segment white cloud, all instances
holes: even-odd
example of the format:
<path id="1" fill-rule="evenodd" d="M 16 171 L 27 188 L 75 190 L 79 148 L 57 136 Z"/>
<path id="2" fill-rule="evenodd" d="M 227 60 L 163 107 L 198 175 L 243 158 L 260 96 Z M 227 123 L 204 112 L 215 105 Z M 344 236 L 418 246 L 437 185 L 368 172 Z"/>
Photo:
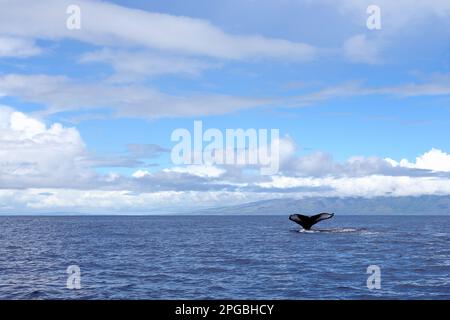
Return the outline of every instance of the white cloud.
<path id="1" fill-rule="evenodd" d="M 92 175 L 88 168 L 83 167 L 79 162 L 85 155 L 85 146 L 76 128 L 66 128 L 56 122 L 48 127 L 42 122 L 7 107 L 0 107 L 0 188 L 15 186 L 19 189 L 34 186 L 62 186 L 74 183 L 81 180 L 90 179 Z"/>
<path id="2" fill-rule="evenodd" d="M 153 172 L 141 169 L 136 171 L 129 177 L 114 173 L 99 176 L 93 173 L 83 141 L 75 128 L 66 128 L 56 123 L 49 126 L 37 119 L 7 107 L 0 107 L 0 211 L 5 212 L 13 210 L 36 211 L 54 210 L 100 212 L 111 210 L 136 211 L 143 212 L 150 209 L 190 210 L 196 207 L 206 207 L 223 203 L 232 204 L 281 197 L 307 197 L 311 196 L 336 197 L 416 196 L 425 195 L 450 195 L 450 179 L 445 173 L 450 172 L 450 155 L 438 149 L 432 149 L 417 158 L 414 163 L 404 160 L 397 162 L 391 159 L 353 157 L 342 163 L 334 162 L 331 157 L 323 153 L 315 153 L 302 157 L 295 157 L 295 143 L 289 138 L 280 139 L 281 158 L 283 166 L 280 174 L 269 177 L 261 177 L 253 171 L 249 174 L 233 166 L 200 166 L 172 167 Z"/>
<path id="3" fill-rule="evenodd" d="M 274 176 L 270 182 L 257 183 L 263 188 L 272 188 L 285 189 L 303 187 L 325 187 L 330 188 L 330 191 L 310 192 L 303 192 L 297 196 L 317 196 L 328 197 L 332 196 L 345 197 L 364 197 L 369 198 L 381 196 L 409 196 L 432 195 L 450 195 L 450 179 L 446 178 L 398 176 L 370 175 L 362 177 L 325 177 L 321 178 L 307 177 L 297 177 Z"/>
<path id="4" fill-rule="evenodd" d="M 331 154 L 318 151 L 302 156 L 296 156 L 295 151 L 295 144 L 292 149 L 283 157 L 286 158 L 282 162 L 281 171 L 285 176 L 318 177 L 330 176 L 337 177 L 358 177 L 374 175 L 395 176 L 433 176 L 433 173 L 426 170 L 430 168 L 410 166 L 398 166 L 393 159 L 384 159 L 376 157 L 352 156 L 345 161 L 339 162 L 334 160 Z"/>
<path id="5" fill-rule="evenodd" d="M 116 73 L 107 80 L 114 82 L 138 81 L 150 76 L 165 74 L 170 74 L 196 76 L 200 74 L 203 70 L 220 66 L 219 64 L 210 62 L 201 61 L 197 59 L 182 57 L 178 56 L 144 51 L 134 52 L 119 50 L 114 51 L 110 49 L 105 49 L 98 51 L 90 52 L 83 54 L 79 61 L 82 63 L 101 63 L 110 64 Z"/>
<path id="6" fill-rule="evenodd" d="M 380 47 L 379 43 L 375 40 L 368 40 L 366 36 L 362 34 L 351 37 L 345 42 L 343 48 L 344 54 L 351 62 L 360 63 L 366 63 L 373 64 L 380 63 L 380 59 L 379 55 Z"/>
<path id="7" fill-rule="evenodd" d="M 407 83 L 389 86 L 365 86 L 363 83 L 355 81 L 346 82 L 333 86 L 324 87 L 316 91 L 303 94 L 303 95 L 286 99 L 282 102 L 288 107 L 295 108 L 318 104 L 332 99 L 347 98 L 362 96 L 379 95 L 394 96 L 399 98 L 435 96 L 446 96 L 450 95 L 450 77 L 446 74 L 433 74 L 424 81 Z"/>
<path id="8" fill-rule="evenodd" d="M 216 94 L 204 95 L 169 95 L 148 87 L 137 85 L 121 85 L 90 83 L 76 81 L 63 76 L 33 75 L 25 75 L 9 74 L 0 77 L 0 96 L 15 96 L 25 101 L 44 104 L 49 107 L 45 112 L 50 114 L 67 111 L 85 109 L 98 109 L 105 108 L 112 109 L 116 117 L 135 117 L 151 119 L 166 117 L 184 117 L 207 115 L 216 115 L 225 114 L 271 103 L 271 99 L 233 96 Z"/>
<path id="9" fill-rule="evenodd" d="M 169 172 L 184 173 L 200 177 L 214 178 L 218 178 L 226 172 L 224 169 L 216 167 L 217 166 L 207 165 L 187 165 L 189 166 L 181 167 L 175 167 L 168 169 L 163 169 L 164 172 Z"/>
<path id="10" fill-rule="evenodd" d="M 392 166 L 396 167 L 400 167 L 420 169 L 424 169 L 431 170 L 437 172 L 450 172 L 450 154 L 449 154 L 438 149 L 432 148 L 431 150 L 416 158 L 416 161 L 413 163 L 406 159 L 403 159 L 398 162 L 392 159 L 388 158 L 386 159 Z"/>
<path id="11" fill-rule="evenodd" d="M 132 175 L 133 178 L 142 178 L 148 176 L 152 175 L 151 174 L 149 171 L 145 170 L 139 170 L 135 171 Z"/>
<path id="12" fill-rule="evenodd" d="M 99 190 L 53 189 L 34 189 L 18 190 L 8 189 L 0 190 L 0 212 L 12 213 L 31 212 L 42 212 L 47 213 L 56 211 L 60 212 L 103 213 L 125 213 L 129 212 L 146 214 L 153 213 L 165 214 L 170 213 L 179 213 L 214 206 L 218 203 L 236 204 L 240 203 L 260 200 L 267 198 L 268 194 L 240 193 L 221 191 L 202 192 L 192 191 L 185 192 L 175 191 L 170 191 L 143 193 L 133 193 L 126 190 L 111 191 Z"/>
<path id="13" fill-rule="evenodd" d="M 392 60 L 396 55 L 398 49 L 405 50 L 400 58 L 406 57 L 411 58 L 405 48 L 410 48 L 411 44 L 405 45 L 405 39 L 410 42 L 413 37 L 415 44 L 423 43 L 424 39 L 420 37 L 427 33 L 434 37 L 436 28 L 441 32 L 443 40 L 449 32 L 450 2 L 446 0 L 376 0 L 316 0 L 310 2 L 320 5 L 326 4 L 328 8 L 333 8 L 344 17 L 347 22 L 346 27 L 353 27 L 353 33 L 366 32 L 371 35 L 370 39 L 364 35 L 357 35 L 347 40 L 343 48 L 344 54 L 353 62 L 374 64 Z M 381 30 L 368 30 L 366 24 L 369 15 L 365 10 L 371 5 L 377 5 L 381 10 Z M 391 54 L 386 54 L 388 48 L 398 48 Z"/>
<path id="14" fill-rule="evenodd" d="M 350 19 L 352 19 L 360 25 L 365 27 L 367 17 L 366 8 L 370 5 L 376 5 L 381 8 L 382 22 L 382 28 L 383 32 L 394 33 L 398 33 L 402 29 L 406 29 L 407 31 L 414 30 L 417 24 L 421 24 L 428 18 L 448 18 L 450 15 L 450 2 L 446 0 L 398 0 L 394 1 L 388 0 L 379 0 L 375 1 L 371 0 L 318 0 L 318 2 L 326 3 L 337 7 L 340 12 Z"/>
<path id="15" fill-rule="evenodd" d="M 272 39 L 257 35 L 235 35 L 227 33 L 206 21 L 182 16 L 176 16 L 133 9 L 105 2 L 77 0 L 76 4 L 81 7 L 82 21 L 81 30 L 67 30 L 66 25 L 66 8 L 74 1 L 60 0 L 52 0 L 32 1 L 20 0 L 10 1 L 4 0 L 0 13 L 0 30 L 5 33 L 14 35 L 48 39 L 56 39 L 69 38 L 91 43 L 97 45 L 105 45 L 117 47 L 132 47 L 139 46 L 145 48 L 168 51 L 188 55 L 196 55 L 227 59 L 268 58 L 279 58 L 295 60 L 311 59 L 315 54 L 315 49 L 311 46 L 303 43 L 293 42 L 281 39 Z"/>
<path id="16" fill-rule="evenodd" d="M 34 41 L 28 39 L 18 38 L 14 37 L 0 36 L 0 57 L 27 57 L 37 55 L 43 51 L 39 47 L 35 46 Z"/>

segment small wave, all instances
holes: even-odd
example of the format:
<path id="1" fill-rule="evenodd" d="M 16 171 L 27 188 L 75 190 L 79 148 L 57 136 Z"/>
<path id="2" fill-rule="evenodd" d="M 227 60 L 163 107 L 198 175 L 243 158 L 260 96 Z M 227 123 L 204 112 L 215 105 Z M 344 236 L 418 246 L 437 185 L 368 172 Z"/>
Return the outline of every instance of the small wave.
<path id="1" fill-rule="evenodd" d="M 311 230 L 301 229 L 297 231 L 300 233 L 317 233 L 320 231 L 315 230 Z"/>
<path id="2" fill-rule="evenodd" d="M 313 234 L 320 233 L 352 233 L 371 234 L 375 234 L 375 232 L 372 232 L 365 229 L 351 228 L 334 228 L 332 229 L 316 229 L 308 230 L 302 229 L 298 230 L 298 232 L 303 233 L 309 233 Z"/>
<path id="3" fill-rule="evenodd" d="M 438 278 L 430 279 L 424 279 L 412 281 L 413 280 L 403 281 L 399 282 L 399 286 L 402 287 L 411 287 L 409 288 L 416 287 L 444 287 L 448 286 L 449 283 L 450 285 L 450 278 L 448 277 L 436 277 Z"/>
<path id="4" fill-rule="evenodd" d="M 450 235 L 449 233 L 435 233 L 431 235 L 434 235 L 432 236 L 439 237 L 446 237 Z"/>

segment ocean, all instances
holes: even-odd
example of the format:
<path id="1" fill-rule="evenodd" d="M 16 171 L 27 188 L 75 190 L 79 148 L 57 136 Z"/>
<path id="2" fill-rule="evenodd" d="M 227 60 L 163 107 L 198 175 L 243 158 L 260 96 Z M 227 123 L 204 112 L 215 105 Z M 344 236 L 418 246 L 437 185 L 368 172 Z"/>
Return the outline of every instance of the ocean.
<path id="1" fill-rule="evenodd" d="M 315 225 L 316 231 L 299 232 L 299 228 L 285 216 L 5 216 L 0 217 L 0 299 L 450 299 L 450 216 L 338 216 Z M 379 289 L 368 286 L 368 278 L 374 275 L 366 272 L 370 265 L 378 269 Z M 74 289 L 73 275 L 79 279 L 80 289 Z M 67 273 L 68 266 L 72 271 L 79 267 L 79 274 Z"/>

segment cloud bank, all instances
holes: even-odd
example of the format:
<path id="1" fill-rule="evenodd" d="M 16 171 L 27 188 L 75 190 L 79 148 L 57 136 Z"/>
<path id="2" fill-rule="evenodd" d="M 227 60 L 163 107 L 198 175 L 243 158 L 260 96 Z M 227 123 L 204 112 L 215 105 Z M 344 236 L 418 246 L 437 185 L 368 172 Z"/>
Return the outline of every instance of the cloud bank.
<path id="1" fill-rule="evenodd" d="M 99 174 L 95 169 L 95 161 L 76 128 L 68 128 L 56 123 L 48 125 L 33 117 L 8 107 L 0 107 L 0 197 L 2 205 L 0 211 L 22 210 L 79 211 L 119 210 L 138 212 L 149 210 L 183 210 L 201 208 L 219 204 L 235 204 L 272 198 L 295 197 L 354 197 L 450 195 L 450 154 L 435 148 L 411 161 L 404 159 L 398 160 L 377 158 L 353 157 L 342 163 L 333 161 L 330 155 L 318 152 L 298 157 L 296 144 L 289 138 L 283 138 L 280 143 L 281 159 L 280 173 L 270 176 L 260 176 L 254 167 L 200 165 L 149 169 L 141 168 L 136 164 L 134 173 L 127 175 L 114 172 Z M 152 157 L 169 151 L 157 145 L 134 145 L 129 145 L 130 155 L 141 157 Z"/>

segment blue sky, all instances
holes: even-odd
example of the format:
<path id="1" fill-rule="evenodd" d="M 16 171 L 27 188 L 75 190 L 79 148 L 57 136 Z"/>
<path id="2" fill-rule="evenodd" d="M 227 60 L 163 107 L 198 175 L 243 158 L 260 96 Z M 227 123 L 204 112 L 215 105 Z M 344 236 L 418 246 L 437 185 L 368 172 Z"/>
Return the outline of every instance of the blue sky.
<path id="1" fill-rule="evenodd" d="M 449 68 L 450 4 L 440 1 L 367 1 L 345 0 L 296 1 L 292 0 L 142 1 L 9 1 L 4 0 L 0 17 L 0 127 L 0 154 L 0 212 L 93 211 L 117 210 L 127 212 L 204 207 L 281 197 L 336 196 L 403 196 L 428 194 L 447 195 L 450 191 L 448 176 L 450 169 L 450 83 Z M 206 128 L 280 129 L 282 150 L 280 172 L 272 177 L 260 177 L 241 167 L 179 168 L 171 162 L 170 151 L 174 144 L 169 137 L 176 128 L 192 129 L 194 120 L 202 120 Z M 81 10 L 81 29 L 67 30 L 67 5 L 76 4 Z M 381 30 L 369 30 L 366 25 L 369 4 L 378 5 L 381 10 Z M 311 187 L 323 187 L 331 192 L 310 191 Z M 62 129 L 51 129 L 58 123 Z"/>

